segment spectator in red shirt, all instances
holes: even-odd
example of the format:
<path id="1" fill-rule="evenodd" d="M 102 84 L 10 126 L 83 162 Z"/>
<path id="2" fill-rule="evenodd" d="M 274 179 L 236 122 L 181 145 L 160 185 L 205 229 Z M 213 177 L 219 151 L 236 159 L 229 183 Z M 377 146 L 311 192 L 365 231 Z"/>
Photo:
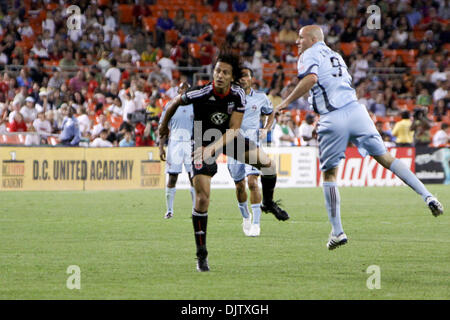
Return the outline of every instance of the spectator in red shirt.
<path id="1" fill-rule="evenodd" d="M 10 122 L 9 131 L 12 132 L 25 132 L 27 131 L 27 127 L 23 116 L 20 112 L 17 112 L 14 117 L 14 119 L 11 124 Z"/>
<path id="2" fill-rule="evenodd" d="M 142 25 L 142 18 L 145 17 L 152 15 L 151 11 L 147 5 L 146 5 L 144 0 L 139 0 L 139 3 L 134 6 L 133 9 L 132 13 L 133 17 L 133 25 L 135 28 L 138 24 L 138 23 Z"/>
<path id="3" fill-rule="evenodd" d="M 135 129 L 135 144 L 137 147 L 142 146 L 154 146 L 156 142 L 152 139 L 151 130 L 151 124 L 149 121 L 146 126 L 141 122 L 140 122 L 136 124 Z"/>

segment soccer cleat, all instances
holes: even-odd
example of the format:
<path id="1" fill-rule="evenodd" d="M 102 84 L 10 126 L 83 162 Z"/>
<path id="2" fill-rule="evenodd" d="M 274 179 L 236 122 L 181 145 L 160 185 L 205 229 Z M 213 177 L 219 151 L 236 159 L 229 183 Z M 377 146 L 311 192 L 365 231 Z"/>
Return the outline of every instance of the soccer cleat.
<path id="1" fill-rule="evenodd" d="M 206 258 L 197 258 L 197 271 L 202 272 L 206 272 L 210 271 L 210 269 L 208 263 L 208 258 L 204 257 Z"/>
<path id="2" fill-rule="evenodd" d="M 267 212 L 265 213 L 270 212 L 279 220 L 284 221 L 289 219 L 289 216 L 287 212 L 279 207 L 280 201 L 279 199 L 277 202 L 272 201 L 272 202 L 268 204 L 264 204 L 264 202 L 261 206 L 262 211 Z"/>
<path id="3" fill-rule="evenodd" d="M 173 217 L 173 213 L 172 212 L 168 212 L 164 215 L 164 219 L 169 219 Z"/>
<path id="4" fill-rule="evenodd" d="M 438 201 L 436 197 L 432 196 L 428 196 L 430 197 L 427 197 L 426 202 L 433 215 L 434 216 L 436 217 L 443 214 L 443 208 L 442 204 Z"/>
<path id="5" fill-rule="evenodd" d="M 260 225 L 258 224 L 252 224 L 249 232 L 248 236 L 253 237 L 258 237 L 260 234 Z"/>
<path id="6" fill-rule="evenodd" d="M 330 235 L 329 239 L 327 243 L 327 247 L 329 250 L 333 250 L 342 245 L 346 244 L 348 240 L 347 241 L 347 236 L 342 232 L 337 236 L 333 236 L 331 232 Z"/>
<path id="7" fill-rule="evenodd" d="M 249 232 L 252 224 L 251 223 L 251 218 L 250 216 L 247 218 L 243 218 L 243 222 L 242 225 L 244 234 L 247 236 L 249 235 Z"/>
<path id="8" fill-rule="evenodd" d="M 210 269 L 208 263 L 208 259 L 207 257 L 208 253 L 206 249 L 206 247 L 198 247 L 197 252 L 197 271 L 202 272 L 206 272 L 210 271 Z"/>

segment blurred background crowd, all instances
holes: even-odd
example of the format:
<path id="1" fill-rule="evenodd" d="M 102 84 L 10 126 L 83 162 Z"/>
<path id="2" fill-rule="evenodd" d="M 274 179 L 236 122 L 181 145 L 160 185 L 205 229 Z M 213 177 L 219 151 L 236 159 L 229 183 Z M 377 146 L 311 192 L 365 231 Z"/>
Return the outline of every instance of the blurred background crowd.
<path id="1" fill-rule="evenodd" d="M 448 145 L 449 105 L 449 33 L 450 6 L 447 0 L 402 1 L 240 0 L 135 0 L 60 1 L 40 0 L 16 1 L 0 0 L 0 144 L 92 146 L 152 146 L 157 144 L 157 125 L 164 105 L 176 95 L 179 82 L 186 81 L 195 86 L 204 84 L 211 80 L 212 63 L 220 45 L 224 43 L 241 53 L 245 65 L 254 70 L 254 88 L 266 92 L 275 107 L 298 83 L 296 75 L 297 48 L 295 44 L 299 28 L 316 23 L 322 27 L 327 45 L 342 54 L 352 76 L 359 100 L 370 113 L 387 146 Z M 315 125 L 318 119 L 310 110 L 307 100 L 301 98 L 289 106 L 289 110 L 277 116 L 277 122 L 266 142 L 276 146 L 317 145 Z M 367 28 L 367 8 L 375 3 L 381 11 L 380 29 Z M 75 11 L 69 10 L 71 5 L 76 5 Z"/>

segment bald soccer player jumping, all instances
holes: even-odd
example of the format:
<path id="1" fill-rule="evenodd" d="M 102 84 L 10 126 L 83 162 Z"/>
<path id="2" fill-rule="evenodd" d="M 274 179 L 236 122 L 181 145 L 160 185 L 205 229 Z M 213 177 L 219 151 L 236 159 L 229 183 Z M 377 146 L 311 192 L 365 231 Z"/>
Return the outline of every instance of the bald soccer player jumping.
<path id="1" fill-rule="evenodd" d="M 309 102 L 316 113 L 320 115 L 318 131 L 320 170 L 323 172 L 323 189 L 329 220 L 332 226 L 332 230 L 327 243 L 327 249 L 332 250 L 343 244 L 347 243 L 347 237 L 343 230 L 340 215 L 340 197 L 336 182 L 338 165 L 341 159 L 345 158 L 345 151 L 349 141 L 358 147 L 359 152 L 363 157 L 370 155 L 380 164 L 391 171 L 421 196 L 435 217 L 443 214 L 443 205 L 426 188 L 404 163 L 392 156 L 387 150 L 380 135 L 377 131 L 364 105 L 359 103 L 346 65 L 340 54 L 330 49 L 325 43 L 321 27 L 311 24 L 300 29 L 296 43 L 299 49 L 298 72 L 299 82 L 295 88 L 274 110 L 280 110 L 285 108 L 292 102 L 309 92 Z"/>

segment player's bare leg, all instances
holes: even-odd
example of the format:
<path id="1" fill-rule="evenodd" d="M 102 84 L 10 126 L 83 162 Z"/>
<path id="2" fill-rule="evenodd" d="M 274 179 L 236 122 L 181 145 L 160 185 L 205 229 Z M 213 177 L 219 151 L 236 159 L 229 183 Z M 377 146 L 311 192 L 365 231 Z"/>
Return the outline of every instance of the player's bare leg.
<path id="1" fill-rule="evenodd" d="M 423 184 L 411 171 L 407 166 L 398 159 L 394 158 L 388 151 L 384 154 L 379 156 L 374 156 L 374 159 L 387 169 L 388 169 L 398 176 L 402 181 L 413 189 L 417 193 L 422 196 L 423 199 L 426 203 L 434 216 L 436 217 L 443 214 L 443 207 L 441 203 L 429 192 Z"/>
<path id="2" fill-rule="evenodd" d="M 173 211 L 173 206 L 176 190 L 176 186 L 178 175 L 179 174 L 169 174 L 168 182 L 166 188 L 165 192 L 166 198 L 166 204 L 167 210 L 164 216 L 165 219 L 169 219 L 173 217 L 174 209 Z"/>
<path id="3" fill-rule="evenodd" d="M 277 203 L 273 201 L 273 196 L 277 178 L 276 169 L 275 163 L 270 158 L 261 148 L 257 147 L 252 149 L 245 152 L 245 163 L 246 163 L 251 165 L 262 171 L 261 179 L 263 199 L 262 200 L 262 210 L 266 212 L 270 212 L 275 215 L 278 220 L 284 221 L 289 219 L 289 216 L 286 211 L 280 208 Z"/>
<path id="4" fill-rule="evenodd" d="M 194 176 L 193 181 L 196 197 L 195 202 L 195 206 L 192 212 L 192 218 L 194 231 L 197 250 L 196 254 L 198 259 L 197 264 L 197 270 L 201 272 L 209 271 L 207 256 L 208 254 L 206 244 L 207 223 L 210 194 L 211 177 L 206 175 L 199 174 L 199 175 Z"/>

